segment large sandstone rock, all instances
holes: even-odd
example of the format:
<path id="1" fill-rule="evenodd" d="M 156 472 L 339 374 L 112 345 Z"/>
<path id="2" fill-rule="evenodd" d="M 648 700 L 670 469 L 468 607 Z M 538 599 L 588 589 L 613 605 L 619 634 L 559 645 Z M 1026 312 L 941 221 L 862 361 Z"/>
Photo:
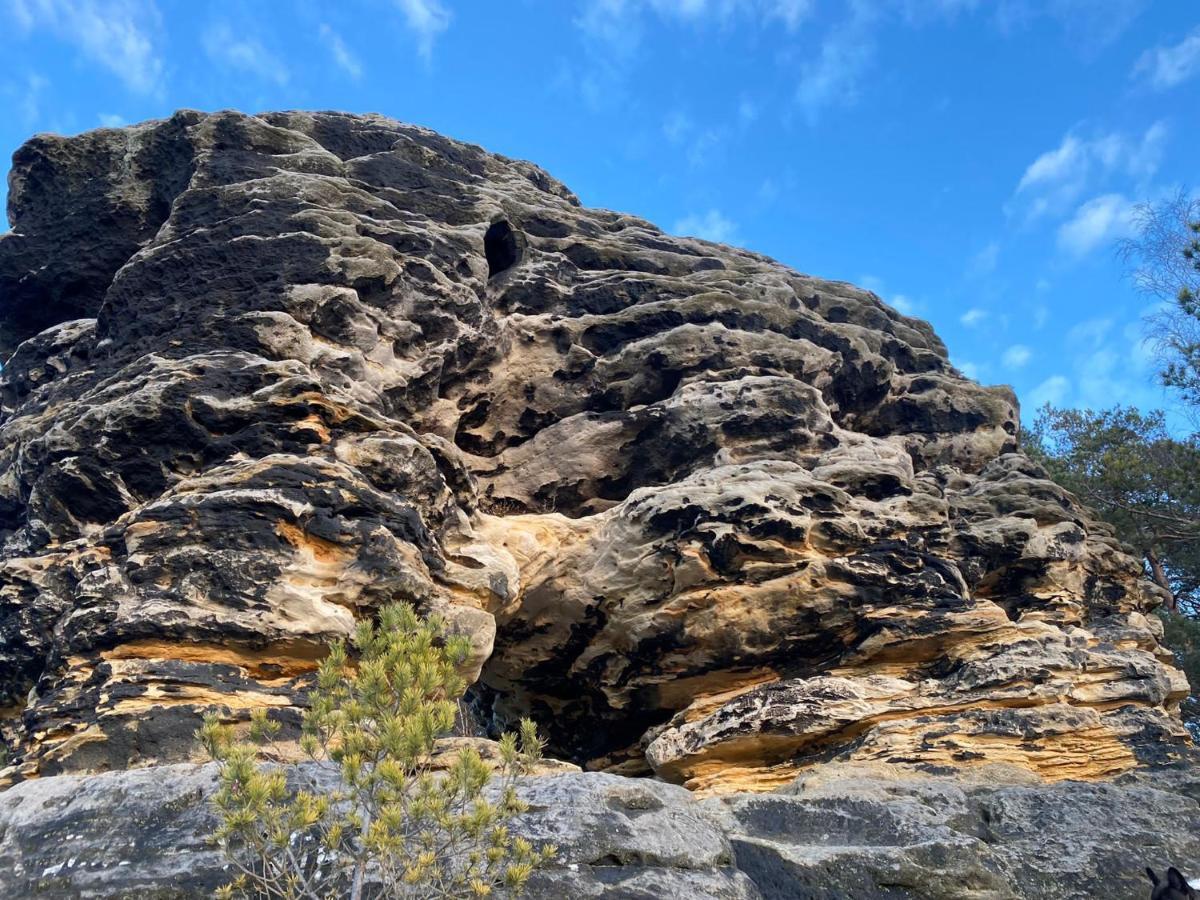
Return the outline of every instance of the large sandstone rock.
<path id="1" fill-rule="evenodd" d="M 0 697 L 12 779 L 187 760 L 205 710 L 241 722 L 255 706 L 294 723 L 302 684 L 329 642 L 384 602 L 408 599 L 472 637 L 473 710 L 492 732 L 529 713 L 549 736 L 551 753 L 593 769 L 659 776 L 709 794 L 774 788 L 830 760 L 936 774 L 1002 763 L 1043 780 L 1103 779 L 1173 758 L 1188 742 L 1174 711 L 1187 686 L 1159 642 L 1155 592 L 1113 537 L 1018 451 L 1015 397 L 962 378 L 927 324 L 898 314 L 867 291 L 806 276 L 752 253 L 666 234 L 639 218 L 581 207 L 574 194 L 538 168 L 376 116 L 180 112 L 167 120 L 68 138 L 37 136 L 17 152 L 10 181 L 11 233 L 0 237 L 0 346 L 9 354 L 0 383 Z"/>

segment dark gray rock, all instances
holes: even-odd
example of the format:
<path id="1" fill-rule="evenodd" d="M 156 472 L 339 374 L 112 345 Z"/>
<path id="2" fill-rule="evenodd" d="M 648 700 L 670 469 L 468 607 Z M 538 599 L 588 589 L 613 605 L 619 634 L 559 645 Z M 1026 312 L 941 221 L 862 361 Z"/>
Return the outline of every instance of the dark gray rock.
<path id="1" fill-rule="evenodd" d="M 208 804 L 215 787 L 216 766 L 177 765 L 84 776 L 61 776 L 27 781 L 0 794 L 0 893 L 9 897 L 67 898 L 204 898 L 228 879 L 225 859 L 205 841 L 216 822 Z M 552 868 L 538 872 L 524 895 L 535 900 L 598 897 L 638 900 L 692 900 L 699 898 L 753 900 L 759 896 L 748 878 L 732 868 L 733 854 L 728 840 L 716 824 L 704 815 L 688 791 L 673 785 L 597 774 L 565 774 L 527 778 L 518 788 L 532 809 L 513 822 L 513 831 L 539 843 L 555 842 L 561 850 Z"/>
<path id="2" fill-rule="evenodd" d="M 848 770 L 807 780 L 780 794 L 741 794 L 698 802 L 683 788 L 649 780 L 582 772 L 526 778 L 519 787 L 531 810 L 513 822 L 514 831 L 536 842 L 555 842 L 561 850 L 554 864 L 533 876 L 527 896 L 539 900 L 594 897 L 615 900 L 1074 900 L 1144 900 L 1149 894 L 1143 866 L 1200 874 L 1200 804 L 1191 797 L 1200 781 L 1185 770 L 1165 770 L 1149 785 L 1139 776 L 1115 784 L 987 784 L 947 778 L 883 779 Z M 215 766 L 175 765 L 83 776 L 58 776 L 27 781 L 0 794 L 0 888 L 5 896 L 52 898 L 199 898 L 226 880 L 225 861 L 204 840 L 215 823 L 207 802 L 214 788 Z"/>
<path id="3" fill-rule="evenodd" d="M 808 898 L 815 900 L 865 900 L 878 897 L 917 900 L 1006 900 L 1010 898 L 1140 900 L 1149 896 L 1145 865 L 1163 871 L 1172 864 L 1194 877 L 1200 873 L 1200 804 L 1189 795 L 1197 780 L 1178 769 L 1107 785 L 1066 781 L 1055 784 L 991 784 L 946 778 L 882 779 L 849 770 L 802 779 L 788 793 L 733 796 L 703 803 L 723 824 L 733 842 L 737 863 L 767 899 Z"/>

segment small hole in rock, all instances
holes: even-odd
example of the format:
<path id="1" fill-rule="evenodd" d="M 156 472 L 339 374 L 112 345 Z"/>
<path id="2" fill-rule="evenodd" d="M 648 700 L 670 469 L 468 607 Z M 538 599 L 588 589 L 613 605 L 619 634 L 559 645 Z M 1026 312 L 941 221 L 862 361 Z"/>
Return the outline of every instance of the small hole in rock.
<path id="1" fill-rule="evenodd" d="M 488 229 L 484 238 L 485 252 L 491 278 L 510 268 L 521 260 L 521 247 L 517 234 L 507 221 L 501 220 L 492 224 Z"/>

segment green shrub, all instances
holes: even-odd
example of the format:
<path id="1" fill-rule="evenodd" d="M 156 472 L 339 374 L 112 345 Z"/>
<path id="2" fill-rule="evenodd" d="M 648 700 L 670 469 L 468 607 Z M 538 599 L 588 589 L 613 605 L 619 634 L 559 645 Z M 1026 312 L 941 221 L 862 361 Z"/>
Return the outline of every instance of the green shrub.
<path id="1" fill-rule="evenodd" d="M 499 788 L 489 798 L 484 789 L 494 775 L 475 750 L 464 750 L 446 770 L 434 771 L 431 761 L 436 740 L 452 732 L 458 699 L 466 687 L 457 669 L 469 656 L 468 640 L 446 634 L 441 620 L 422 620 L 408 604 L 385 607 L 377 624 L 361 622 L 353 639 L 356 662 L 342 643 L 335 644 L 319 670 L 302 728 L 300 748 L 317 766 L 296 767 L 291 785 L 285 769 L 258 762 L 262 747 L 273 743 L 281 727 L 261 710 L 252 715 L 251 743 L 234 741 L 232 730 L 210 714 L 198 735 L 209 755 L 221 764 L 219 788 L 214 800 L 221 822 L 214 836 L 238 874 L 220 893 L 221 897 L 315 898 L 418 897 L 423 898 L 482 897 L 502 887 L 517 896 L 536 867 L 554 855 L 554 846 L 537 847 L 508 831 L 507 821 L 527 808 L 516 794 L 514 781 L 540 757 L 541 745 L 532 722 L 522 722 L 520 738 L 507 733 L 500 742 Z"/>

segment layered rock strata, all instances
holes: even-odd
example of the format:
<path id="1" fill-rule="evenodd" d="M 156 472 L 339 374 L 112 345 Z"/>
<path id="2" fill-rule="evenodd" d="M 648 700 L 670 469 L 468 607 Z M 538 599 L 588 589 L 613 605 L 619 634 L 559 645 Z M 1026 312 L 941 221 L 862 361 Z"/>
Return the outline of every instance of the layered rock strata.
<path id="1" fill-rule="evenodd" d="M 0 689 L 10 780 L 187 760 L 200 716 L 214 709 L 235 723 L 262 705 L 293 724 L 305 681 L 329 643 L 385 602 L 406 599 L 472 637 L 472 707 L 491 733 L 532 714 L 558 756 L 592 769 L 658 776 L 707 794 L 774 789 L 831 760 L 931 775 L 997 765 L 1044 780 L 1103 779 L 1170 759 L 1188 745 L 1175 708 L 1188 688 L 1161 645 L 1154 590 L 1111 534 L 1019 452 L 1014 395 L 961 377 L 931 329 L 852 285 L 818 280 L 746 251 L 666 234 L 639 218 L 587 207 L 543 170 L 383 118 L 326 113 L 183 113 L 162 121 L 71 137 L 37 136 L 17 152 L 10 178 L 10 232 L 0 238 L 0 626 Z"/>

